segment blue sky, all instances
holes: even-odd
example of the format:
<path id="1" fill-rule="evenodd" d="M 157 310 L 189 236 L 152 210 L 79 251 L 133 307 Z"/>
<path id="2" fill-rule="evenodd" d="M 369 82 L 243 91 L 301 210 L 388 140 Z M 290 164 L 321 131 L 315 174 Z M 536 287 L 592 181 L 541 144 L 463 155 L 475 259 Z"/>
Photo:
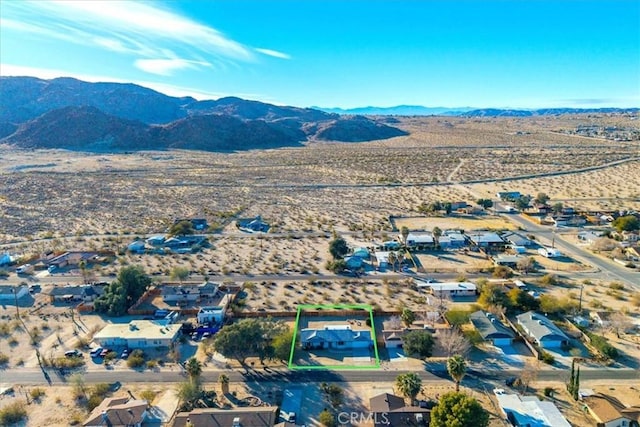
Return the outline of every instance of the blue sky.
<path id="1" fill-rule="evenodd" d="M 172 95 L 192 95 L 199 99 L 235 96 L 280 104 L 303 106 L 342 107 L 410 105 L 531 108 L 548 107 L 640 107 L 640 2 L 636 0 L 439 0 L 293 0 L 157 1 L 151 2 L 103 1 L 49 1 L 1 0 L 0 5 L 0 75 L 32 75 L 45 78 L 71 76 L 91 81 L 135 82 Z"/>

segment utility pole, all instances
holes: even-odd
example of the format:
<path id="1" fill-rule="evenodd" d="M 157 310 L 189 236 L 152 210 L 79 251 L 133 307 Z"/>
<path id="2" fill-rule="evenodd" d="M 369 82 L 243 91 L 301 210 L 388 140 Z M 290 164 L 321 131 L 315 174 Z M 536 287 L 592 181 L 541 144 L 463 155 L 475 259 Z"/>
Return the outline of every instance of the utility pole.
<path id="1" fill-rule="evenodd" d="M 579 304 L 579 312 L 581 312 L 582 301 L 582 297 L 583 293 L 584 284 L 582 284 L 580 289 Z"/>
<path id="2" fill-rule="evenodd" d="M 17 294 L 18 288 L 17 286 L 13 286 L 12 289 L 14 296 L 15 303 L 16 309 L 16 315 L 18 320 L 20 320 L 20 316 L 18 302 Z"/>

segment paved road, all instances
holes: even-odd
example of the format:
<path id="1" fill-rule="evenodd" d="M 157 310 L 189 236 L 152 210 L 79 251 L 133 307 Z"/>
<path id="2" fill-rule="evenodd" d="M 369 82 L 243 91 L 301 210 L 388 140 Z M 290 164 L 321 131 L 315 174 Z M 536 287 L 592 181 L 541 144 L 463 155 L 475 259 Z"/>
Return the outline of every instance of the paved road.
<path id="1" fill-rule="evenodd" d="M 611 261 L 603 259 L 580 247 L 566 241 L 562 236 L 561 232 L 554 232 L 553 228 L 537 224 L 527 219 L 521 215 L 514 214 L 507 216 L 511 221 L 519 225 L 524 229 L 541 237 L 550 245 L 554 241 L 555 247 L 565 254 L 586 264 L 594 266 L 601 271 L 597 274 L 605 279 L 624 282 L 640 291 L 640 272 L 632 270 Z"/>
<path id="2" fill-rule="evenodd" d="M 442 366 L 430 371 L 374 370 L 314 371 L 299 370 L 295 371 L 281 369 L 268 371 L 260 369 L 248 372 L 237 370 L 207 370 L 202 373 L 202 377 L 205 382 L 217 382 L 220 373 L 224 372 L 232 382 L 288 382 L 292 383 L 325 382 L 393 382 L 398 375 L 408 372 L 415 372 L 425 381 L 450 380 L 445 368 Z M 186 375 L 176 370 L 148 371 L 140 372 L 127 369 L 109 370 L 84 372 L 83 377 L 86 383 L 165 383 L 170 384 L 185 381 Z M 38 369 L 24 369 L 0 372 L 0 383 L 29 385 L 50 383 L 44 373 Z M 595 380 L 627 380 L 640 379 L 639 371 L 631 369 L 585 369 L 580 372 L 582 381 Z M 520 376 L 521 370 L 482 371 L 472 370 L 468 372 L 469 379 L 494 380 L 502 383 L 506 378 Z M 541 381 L 562 381 L 567 372 L 555 369 L 540 370 L 537 377 Z M 54 371 L 46 371 L 52 385 L 62 385 L 70 381 L 71 376 L 62 376 Z"/>

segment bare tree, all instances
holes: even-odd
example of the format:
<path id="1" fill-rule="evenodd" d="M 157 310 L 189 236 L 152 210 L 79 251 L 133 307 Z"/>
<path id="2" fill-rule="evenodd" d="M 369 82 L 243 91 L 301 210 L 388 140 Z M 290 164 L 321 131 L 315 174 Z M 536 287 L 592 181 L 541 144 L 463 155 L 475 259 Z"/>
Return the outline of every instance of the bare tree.
<path id="1" fill-rule="evenodd" d="M 436 321 L 439 321 L 444 318 L 446 312 L 449 310 L 451 301 L 448 296 L 441 294 L 437 296 L 428 296 L 425 305 L 425 311 L 420 314 L 421 319 L 426 323 L 430 324 L 434 323 L 433 317 L 437 317 Z"/>
<path id="2" fill-rule="evenodd" d="M 465 356 L 469 351 L 471 347 L 470 343 L 459 328 L 454 327 L 447 330 L 438 332 L 437 338 L 437 342 L 447 357 L 450 357 L 457 354 L 458 355 Z"/>
<path id="3" fill-rule="evenodd" d="M 539 371 L 541 369 L 539 360 L 531 360 L 526 362 L 524 367 L 521 372 L 519 379 L 523 388 L 523 393 L 526 393 L 528 390 L 529 384 L 537 379 Z"/>
<path id="4" fill-rule="evenodd" d="M 383 325 L 385 329 L 390 330 L 398 330 L 402 328 L 402 322 L 399 315 L 398 317 L 397 315 L 391 317 L 387 320 L 383 322 Z"/>
<path id="5" fill-rule="evenodd" d="M 615 333 L 617 338 L 620 338 L 620 334 L 631 327 L 633 324 L 626 315 L 619 311 L 616 311 L 610 315 L 607 330 L 613 333 Z"/>

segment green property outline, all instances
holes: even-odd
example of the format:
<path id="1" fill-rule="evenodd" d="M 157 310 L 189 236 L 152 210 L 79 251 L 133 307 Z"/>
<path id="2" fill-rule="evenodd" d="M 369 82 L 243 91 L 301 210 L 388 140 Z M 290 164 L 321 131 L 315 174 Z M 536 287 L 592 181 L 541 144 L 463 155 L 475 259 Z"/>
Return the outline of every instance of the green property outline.
<path id="1" fill-rule="evenodd" d="M 288 364 L 288 368 L 292 370 L 368 370 L 380 368 L 380 360 L 377 345 L 377 341 L 373 313 L 373 309 L 371 305 L 363 304 L 300 304 L 297 309 L 292 342 Z M 302 311 L 311 309 L 320 310 L 325 310 L 329 309 L 336 310 L 363 310 L 369 313 L 372 337 L 374 348 L 375 364 L 365 366 L 357 365 L 323 365 L 299 366 L 293 363 L 298 333 L 300 316 Z"/>

